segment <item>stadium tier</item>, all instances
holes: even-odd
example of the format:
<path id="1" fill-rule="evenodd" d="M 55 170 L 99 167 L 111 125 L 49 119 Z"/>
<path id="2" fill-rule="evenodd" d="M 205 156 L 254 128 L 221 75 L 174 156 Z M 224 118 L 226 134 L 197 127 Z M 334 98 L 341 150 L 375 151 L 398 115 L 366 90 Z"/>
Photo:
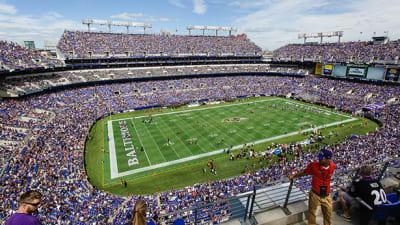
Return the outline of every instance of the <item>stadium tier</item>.
<path id="1" fill-rule="evenodd" d="M 172 35 L 152 35 L 140 34 L 102 33 L 71 31 L 65 31 L 60 40 L 58 47 L 63 54 L 67 57 L 74 58 L 88 58 L 92 57 L 96 58 L 115 57 L 140 57 L 152 55 L 157 56 L 201 55 L 206 55 L 210 56 L 223 55 L 261 55 L 262 49 L 256 45 L 246 37 L 242 36 L 233 36 L 229 37 L 221 36 L 194 36 Z"/>
<path id="2" fill-rule="evenodd" d="M 119 64 L 129 62 L 117 61 L 123 59 L 131 59 L 147 57 L 185 57 L 202 56 L 211 58 L 216 56 L 231 57 L 248 57 L 261 57 L 263 50 L 244 35 L 232 36 L 198 36 L 139 34 L 103 33 L 72 31 L 65 31 L 58 42 L 57 51 L 57 59 L 41 55 L 39 51 L 31 50 L 14 43 L 2 41 L 0 43 L 0 72 L 4 73 L 12 71 L 65 68 L 65 62 L 73 64 L 80 63 L 97 65 L 101 62 L 105 64 Z M 312 44 L 290 44 L 273 51 L 272 61 L 299 62 L 351 63 L 366 64 L 399 64 L 399 40 L 376 44 L 372 42 L 355 42 Z M 107 61 L 92 61 L 96 59 L 102 59 Z M 170 58 L 166 62 L 175 60 Z M 87 61 L 78 62 L 79 59 Z M 153 59 L 157 61 L 162 59 Z"/>
<path id="3" fill-rule="evenodd" d="M 0 41 L 0 72 L 6 72 L 18 70 L 32 69 L 33 70 L 38 69 L 53 68 L 57 66 L 61 66 L 62 64 L 60 60 L 55 59 L 51 59 L 47 57 L 40 55 L 40 53 L 36 51 L 28 49 L 17 44 L 12 42 Z"/>
<path id="4" fill-rule="evenodd" d="M 175 66 L 161 67 L 157 66 L 151 67 L 147 67 L 111 69 L 106 70 L 104 69 L 80 70 L 72 71 L 56 72 L 45 74 L 20 77 L 14 77 L 6 78 L 0 82 L 1 90 L 17 95 L 21 95 L 51 88 L 55 88 L 68 85 L 83 84 L 91 82 L 110 82 L 116 80 L 126 80 L 155 78 L 175 76 L 202 75 L 213 74 L 217 75 L 232 74 L 247 74 L 251 73 L 256 74 L 273 74 L 302 75 L 311 73 L 306 69 L 302 69 L 297 66 L 284 66 L 264 64 L 242 64 L 220 65 L 214 65 Z"/>
<path id="5" fill-rule="evenodd" d="M 332 188 L 336 189 L 351 178 L 349 171 L 365 163 L 373 163 L 395 159 L 398 166 L 400 134 L 399 99 L 400 90 L 397 85 L 400 68 L 396 65 L 368 66 L 336 64 L 346 62 L 365 64 L 370 63 L 398 63 L 399 40 L 375 45 L 369 42 L 353 42 L 329 44 L 290 44 L 275 51 L 271 62 L 261 57 L 261 49 L 244 36 L 219 37 L 215 36 L 149 35 L 65 31 L 57 45 L 58 57 L 68 60 L 49 59 L 39 53 L 9 42 L 0 41 L 1 72 L 5 75 L 0 80 L 0 95 L 18 98 L 0 98 L 0 198 L 4 200 L 0 206 L 0 224 L 18 208 L 17 199 L 21 192 L 31 189 L 39 189 L 45 196 L 38 215 L 43 224 L 127 224 L 136 201 L 143 198 L 148 204 L 148 217 L 166 214 L 210 203 L 219 202 L 210 207 L 200 209 L 196 219 L 192 213 L 181 213 L 166 217 L 166 225 L 177 218 L 182 218 L 189 224 L 195 220 L 202 224 L 216 224 L 232 219 L 232 203 L 219 201 L 253 190 L 255 185 L 271 185 L 283 183 L 288 174 L 295 172 L 315 159 L 315 153 L 307 151 L 304 146 L 311 148 L 311 141 L 305 145 L 294 142 L 283 144 L 270 144 L 257 155 L 247 147 L 232 149 L 233 155 L 225 155 L 226 161 L 242 160 L 244 166 L 241 175 L 225 179 L 186 185 L 176 184 L 180 188 L 147 195 L 115 195 L 101 189 L 120 187 L 124 194 L 123 182 L 102 171 L 102 183 L 96 187 L 88 175 L 87 143 L 93 138 L 91 132 L 97 121 L 111 115 L 118 120 L 121 112 L 130 112 L 145 108 L 149 110 L 171 108 L 168 113 L 185 121 L 190 113 L 174 114 L 178 106 L 192 106 L 205 100 L 209 104 L 226 101 L 243 106 L 246 113 L 253 114 L 260 110 L 283 115 L 285 110 L 289 113 L 300 110 L 293 120 L 297 120 L 308 112 L 320 119 L 337 116 L 328 122 L 339 128 L 339 124 L 353 128 L 353 117 L 360 118 L 359 127 L 368 126 L 360 114 L 378 122 L 381 126 L 355 138 L 346 137 L 338 143 L 324 146 L 334 152 L 334 161 L 338 166 L 337 174 L 332 181 Z M 111 154 L 103 142 L 111 142 L 109 134 L 120 129 L 142 130 L 148 138 L 168 139 L 166 146 L 172 145 L 169 137 L 164 137 L 166 132 L 160 132 L 160 137 L 154 137 L 146 126 L 153 117 L 144 113 L 137 127 L 131 122 L 116 127 L 101 125 L 102 146 L 95 150 L 104 154 Z M 169 151 L 163 154 L 160 149 L 160 162 L 165 163 L 181 159 L 178 152 Z M 328 67 L 323 67 L 331 77 L 309 75 L 316 71 L 317 62 L 326 62 Z M 309 177 L 295 182 L 296 187 L 306 193 L 310 187 Z M 212 121 L 242 122 L 248 118 L 222 116 Z M 352 74 L 348 78 L 368 78 L 395 82 L 375 82 L 340 79 Z M 262 101 L 238 102 L 245 96 L 263 96 Z M 198 140 L 188 136 L 181 140 L 182 146 L 191 145 Z M 94 163 L 110 167 L 110 160 L 103 157 Z M 146 157 L 151 167 L 152 162 L 147 155 L 136 146 L 138 157 Z M 286 156 L 277 158 L 274 152 L 277 148 Z M 279 127 L 283 129 L 285 121 L 276 119 Z M 9 71 L 34 70 L 10 75 Z M 202 135 L 211 139 L 218 135 L 209 133 Z M 253 104 L 259 108 L 250 111 L 246 108 Z M 296 129 L 311 125 L 307 123 L 300 123 Z M 335 122 L 344 118 L 349 119 L 348 123 Z M 127 177 L 129 185 L 134 185 L 133 178 Z M 209 116 L 224 114 L 223 109 Z M 180 132 L 167 127 L 173 135 Z M 249 128 L 239 127 L 247 133 L 251 133 Z M 175 122 L 178 118 L 173 118 L 164 123 Z M 213 125 L 204 123 L 198 129 Z M 222 141 L 228 142 L 228 138 L 217 141 L 218 146 Z M 120 132 L 121 139 L 128 134 Z M 271 128 L 267 122 L 262 126 Z M 50 70 L 34 72 L 44 68 Z M 315 107 L 316 103 L 325 107 Z M 296 135 L 303 132 L 295 130 Z M 75 61 L 69 65 L 64 63 Z"/>
<path id="6" fill-rule="evenodd" d="M 290 44 L 282 47 L 274 51 L 273 53 L 275 60 L 298 61 L 327 62 L 334 63 L 344 63 L 348 62 L 361 63 L 383 62 L 387 61 L 391 63 L 395 62 L 397 65 L 400 54 L 400 40 L 390 41 L 386 43 L 375 44 L 372 42 L 359 42 L 332 43 L 316 44 Z"/>
<path id="7" fill-rule="evenodd" d="M 45 195 L 38 216 L 44 224 L 127 224 L 135 202 L 139 199 L 147 200 L 149 207 L 149 216 L 170 212 L 224 199 L 251 190 L 254 185 L 272 182 L 279 182 L 291 172 L 299 170 L 302 166 L 315 159 L 314 153 L 308 153 L 295 145 L 279 146 L 286 153 L 296 153 L 294 160 L 283 163 L 279 163 L 232 178 L 195 185 L 180 189 L 149 195 L 116 196 L 92 186 L 87 177 L 84 165 L 84 154 L 85 142 L 91 127 L 96 119 L 113 112 L 126 111 L 145 106 L 160 105 L 179 105 L 203 99 L 234 99 L 238 96 L 251 96 L 263 94 L 269 96 L 290 96 L 337 108 L 332 112 L 345 111 L 355 114 L 366 106 L 382 102 L 369 112 L 370 116 L 382 122 L 383 126 L 356 139 L 347 139 L 335 145 L 325 146 L 335 153 L 334 161 L 342 172 L 352 169 L 366 162 L 377 162 L 389 158 L 399 158 L 399 112 L 398 98 L 400 91 L 396 85 L 384 84 L 360 83 L 309 76 L 283 76 L 234 76 L 183 78 L 104 84 L 66 89 L 48 93 L 40 93 L 22 98 L 0 100 L 0 119 L 2 135 L 0 141 L 2 163 L 0 198 L 3 199 L 0 214 L 1 222 L 8 218 L 17 207 L 16 202 L 19 194 L 28 189 L 38 189 Z M 217 223 L 230 219 L 231 214 L 229 204 L 219 204 L 212 207 L 214 217 L 210 218 L 208 210 L 199 215 L 204 224 L 211 220 Z M 335 188 L 348 178 L 343 175 L 332 180 Z M 298 187 L 307 191 L 311 182 L 299 182 Z M 187 216 L 186 222 L 194 221 L 192 217 Z"/>

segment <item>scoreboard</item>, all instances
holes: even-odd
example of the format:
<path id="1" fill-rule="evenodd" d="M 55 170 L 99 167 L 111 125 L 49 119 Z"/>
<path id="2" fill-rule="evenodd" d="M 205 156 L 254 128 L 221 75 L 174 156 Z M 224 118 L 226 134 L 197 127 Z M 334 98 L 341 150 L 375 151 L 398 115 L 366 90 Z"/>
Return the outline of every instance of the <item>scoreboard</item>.
<path id="1" fill-rule="evenodd" d="M 400 67 L 392 65 L 393 66 L 377 65 L 373 66 L 369 65 L 359 64 L 343 64 L 321 63 L 317 63 L 315 69 L 315 74 L 321 75 L 332 76 L 340 78 L 358 78 L 372 80 L 383 80 L 396 82 L 400 82 Z"/>

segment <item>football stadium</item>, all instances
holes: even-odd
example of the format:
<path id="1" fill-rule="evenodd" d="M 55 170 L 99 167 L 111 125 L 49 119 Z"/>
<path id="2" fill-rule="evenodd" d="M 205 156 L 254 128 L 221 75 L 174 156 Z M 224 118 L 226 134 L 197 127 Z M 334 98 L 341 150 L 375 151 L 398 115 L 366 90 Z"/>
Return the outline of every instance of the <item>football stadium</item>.
<path id="1" fill-rule="evenodd" d="M 328 191 L 334 224 L 352 224 L 341 203 L 343 187 L 352 183 L 365 166 L 372 168 L 372 177 L 382 184 L 383 192 L 376 192 L 375 203 L 372 207 L 362 198 L 355 198 L 368 215 L 370 224 L 399 224 L 400 200 L 399 116 L 400 106 L 400 40 L 391 40 L 388 35 L 373 35 L 369 41 L 343 41 L 346 32 L 341 31 L 297 34 L 301 43 L 284 43 L 273 51 L 264 50 L 245 34 L 236 34 L 237 29 L 233 27 L 187 25 L 188 34 L 146 33 L 152 24 L 92 19 L 81 19 L 86 30 L 64 29 L 51 51 L 7 40 L 0 40 L 0 174 L 1 190 L 0 223 L 6 224 L 7 219 L 20 212 L 22 206 L 38 208 L 31 213 L 42 224 L 132 224 L 137 201 L 144 200 L 147 205 L 145 217 L 149 224 L 306 224 L 311 197 L 314 192 L 314 176 L 296 177 L 312 162 L 328 159 L 336 168 L 328 182 Z M 37 189 L 42 195 L 40 204 L 20 200 L 21 193 Z M 318 212 L 317 222 L 325 221 L 325 212 Z M 112 31 L 112 27 L 125 27 L 127 31 Z M 95 26 L 108 26 L 108 30 L 98 31 Z M 128 32 L 138 26 L 142 32 Z M 329 158 L 323 158 L 322 152 L 329 152 Z"/>

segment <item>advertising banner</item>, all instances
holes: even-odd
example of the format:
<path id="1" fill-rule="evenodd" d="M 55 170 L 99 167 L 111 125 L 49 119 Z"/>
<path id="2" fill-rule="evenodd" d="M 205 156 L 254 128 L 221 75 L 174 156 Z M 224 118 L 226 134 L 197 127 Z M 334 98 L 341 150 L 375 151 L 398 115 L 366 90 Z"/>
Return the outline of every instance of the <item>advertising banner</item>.
<path id="1" fill-rule="evenodd" d="M 322 63 L 318 63 L 316 64 L 315 73 L 317 75 L 321 75 L 322 73 Z"/>

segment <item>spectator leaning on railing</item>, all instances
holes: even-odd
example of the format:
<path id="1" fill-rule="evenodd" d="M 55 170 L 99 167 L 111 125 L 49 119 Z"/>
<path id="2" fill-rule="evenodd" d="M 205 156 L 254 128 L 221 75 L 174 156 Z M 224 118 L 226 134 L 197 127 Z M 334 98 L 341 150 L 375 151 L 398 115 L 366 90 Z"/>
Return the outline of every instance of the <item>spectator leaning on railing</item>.
<path id="1" fill-rule="evenodd" d="M 331 151 L 324 149 L 322 149 L 318 155 L 319 162 L 313 162 L 309 163 L 307 167 L 293 175 L 289 175 L 289 180 L 306 174 L 312 175 L 312 188 L 309 192 L 309 212 L 308 225 L 316 225 L 316 211 L 318 206 L 321 205 L 322 212 L 323 216 L 324 225 L 330 225 L 332 216 L 332 200 L 330 196 L 330 187 L 331 177 L 334 172 L 336 168 L 336 165 L 330 161 L 333 155 Z"/>

